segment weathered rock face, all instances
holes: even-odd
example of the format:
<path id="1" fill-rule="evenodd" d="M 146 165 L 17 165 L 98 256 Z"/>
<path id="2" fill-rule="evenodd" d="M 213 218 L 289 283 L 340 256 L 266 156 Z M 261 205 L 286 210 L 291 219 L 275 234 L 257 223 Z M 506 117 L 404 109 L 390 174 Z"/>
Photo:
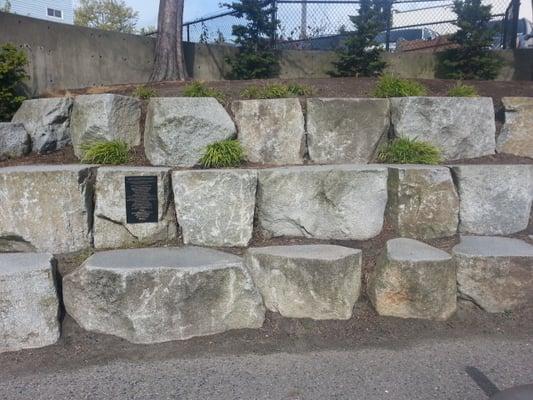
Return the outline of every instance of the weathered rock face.
<path id="1" fill-rule="evenodd" d="M 94 238 L 94 245 L 97 249 L 129 247 L 135 246 L 173 243 L 177 237 L 177 225 L 173 207 L 170 180 L 170 170 L 165 168 L 145 167 L 102 167 L 98 169 L 95 188 L 95 206 L 93 234 Z M 126 177 L 157 177 L 157 222 L 128 223 L 126 211 L 126 198 L 125 181 Z"/>
<path id="2" fill-rule="evenodd" d="M 361 278 L 361 250 L 331 245 L 301 245 L 299 246 L 284 246 L 257 248 L 248 249 L 245 258 L 245 263 L 264 300 L 267 309 L 279 313 L 285 317 L 294 318 L 309 318 L 317 320 L 330 319 L 349 319 L 352 314 L 352 310 L 360 294 Z"/>
<path id="3" fill-rule="evenodd" d="M 212 250 L 193 247 L 121 250 L 97 253 L 88 259 L 81 267 L 65 277 L 63 281 L 63 291 L 66 310 L 82 327 L 88 330 L 118 336 L 135 343 L 153 343 L 186 339 L 196 336 L 211 335 L 232 329 L 259 328 L 263 324 L 265 310 L 260 297 L 240 257 Z"/>
<path id="4" fill-rule="evenodd" d="M 375 268 L 370 275 L 368 285 L 368 294 L 378 314 L 403 318 L 410 318 L 446 320 L 456 311 L 456 269 L 449 254 L 426 244 L 412 239 L 400 238 L 388 241 L 385 249 L 379 258 Z"/>
<path id="5" fill-rule="evenodd" d="M 22 123 L 0 123 L 0 162 L 10 158 L 20 157 L 30 152 L 31 146 L 30 138 Z"/>
<path id="6" fill-rule="evenodd" d="M 505 111 L 505 123 L 503 126 L 497 142 L 497 150 L 501 153 L 506 153 L 533 158 L 533 98 L 523 97 L 504 97 L 502 100 Z"/>
<path id="7" fill-rule="evenodd" d="M 243 147 L 247 159 L 251 162 L 281 165 L 286 164 L 302 164 L 305 151 L 305 133 L 303 112 L 299 100 L 294 98 L 284 99 L 253 100 L 237 101 L 232 104 L 232 109 L 239 132 L 238 137 Z"/>
<path id="8" fill-rule="evenodd" d="M 319 163 L 367 163 L 375 160 L 378 146 L 386 139 L 390 124 L 390 108 L 388 99 L 329 99 L 316 98 L 307 100 L 307 118 L 308 146 L 309 156 L 312 161 Z"/>
<path id="9" fill-rule="evenodd" d="M 455 175 L 460 199 L 460 223 L 459 228 L 460 232 L 485 235 L 505 235 L 521 231 L 527 228 L 530 215 L 533 196 L 533 166 L 529 165 L 464 165 L 460 166 L 454 166 L 452 170 Z"/>
<path id="10" fill-rule="evenodd" d="M 349 239 L 364 240 L 378 235 L 382 230 L 385 208 L 387 201 L 387 168 L 382 166 L 333 165 L 329 166 L 313 166 L 281 168 L 258 170 L 258 185 L 257 208 L 259 226 L 265 236 L 293 236 L 324 239 Z"/>
<path id="11" fill-rule="evenodd" d="M 79 158 L 83 157 L 82 145 L 103 141 L 121 140 L 132 146 L 136 146 L 140 144 L 141 140 L 140 128 L 141 108 L 141 104 L 138 99 L 130 97 L 112 94 L 101 94 L 97 95 L 83 95 L 75 97 L 71 119 L 71 134 L 75 155 Z"/>
<path id="12" fill-rule="evenodd" d="M 449 160 L 478 157 L 495 153 L 495 116 L 492 98 L 424 97 L 391 98 L 391 118 L 395 136 L 411 138 L 431 143 L 440 149 L 444 158 Z"/>
<path id="13" fill-rule="evenodd" d="M 177 218 L 183 234 L 183 240 L 185 244 L 191 244 L 209 246 L 247 246 L 252 236 L 256 189 L 257 185 L 257 172 L 253 170 L 231 170 L 210 170 L 174 171 L 172 177 Z"/>
<path id="14" fill-rule="evenodd" d="M 0 229 L 0 237 L 4 242 L 4 249 L 10 252 L 11 242 L 16 249 L 23 242 L 26 248 L 30 248 L 34 251 L 43 251 L 53 253 L 64 253 L 77 251 L 90 247 L 91 243 L 90 227 L 92 219 L 92 207 L 91 203 L 94 177 L 94 169 L 85 165 L 38 165 L 0 168 Z"/>
<path id="15" fill-rule="evenodd" d="M 444 167 L 408 166 L 390 166 L 389 171 L 389 190 L 388 217 L 399 236 L 420 239 L 431 239 L 452 236 L 457 234 L 459 209 L 459 200 L 449 168 Z"/>
<path id="16" fill-rule="evenodd" d="M 0 353 L 8 351 L 17 351 L 23 349 L 36 348 L 54 344 L 59 339 L 60 331 L 58 318 L 59 306 L 54 280 L 55 268 L 53 258 L 50 254 L 24 253 L 0 254 Z"/>
<path id="17" fill-rule="evenodd" d="M 24 101 L 19 109 L 13 117 L 12 122 L 23 123 L 31 139 L 33 151 L 39 153 L 46 153 L 61 149 L 70 143 L 71 139 L 70 130 L 70 117 L 73 101 L 71 98 L 50 98 L 46 99 L 36 99 Z"/>
<path id="18" fill-rule="evenodd" d="M 509 311 L 527 304 L 533 304 L 533 246 L 523 241 L 515 239 L 496 237 L 462 236 L 461 243 L 453 248 L 453 255 L 457 268 L 457 275 L 458 287 L 461 295 L 471 300 L 488 312 L 500 312 Z"/>
<path id="19" fill-rule="evenodd" d="M 149 101 L 145 129 L 145 151 L 147 157 L 153 165 L 161 165 L 190 167 L 195 165 L 200 161 L 206 146 L 212 143 L 233 138 L 236 134 L 236 128 L 231 118 L 220 103 L 215 98 L 153 98 Z"/>

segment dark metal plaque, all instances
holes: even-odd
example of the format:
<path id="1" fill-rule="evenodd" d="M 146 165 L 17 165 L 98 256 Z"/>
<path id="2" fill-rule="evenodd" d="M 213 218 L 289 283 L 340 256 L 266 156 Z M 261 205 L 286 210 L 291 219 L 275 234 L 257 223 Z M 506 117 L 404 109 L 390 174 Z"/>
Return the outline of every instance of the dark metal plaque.
<path id="1" fill-rule="evenodd" d="M 130 176 L 125 178 L 126 210 L 127 224 L 148 223 L 158 222 L 158 203 L 157 176 Z"/>

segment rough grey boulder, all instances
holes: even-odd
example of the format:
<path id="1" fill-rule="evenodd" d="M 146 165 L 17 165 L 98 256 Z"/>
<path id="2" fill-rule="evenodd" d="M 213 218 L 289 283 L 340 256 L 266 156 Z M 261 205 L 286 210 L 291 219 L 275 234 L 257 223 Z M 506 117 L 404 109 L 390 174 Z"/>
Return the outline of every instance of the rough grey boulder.
<path id="1" fill-rule="evenodd" d="M 252 236 L 257 180 L 257 172 L 253 170 L 208 170 L 174 171 L 172 177 L 177 218 L 182 231 L 184 243 L 208 246 L 247 246 Z"/>
<path id="2" fill-rule="evenodd" d="M 20 157 L 30 152 L 31 148 L 31 143 L 30 138 L 22 123 L 0 123 L 0 161 L 3 161 L 7 159 Z"/>
<path id="3" fill-rule="evenodd" d="M 60 331 L 58 316 L 59 306 L 54 279 L 55 271 L 55 265 L 52 255 L 48 254 L 28 253 L 9 253 L 0 255 L 0 353 L 8 351 L 17 351 L 23 349 L 36 348 L 54 344 L 59 339 Z"/>
<path id="4" fill-rule="evenodd" d="M 48 98 L 27 100 L 23 102 L 21 106 L 13 117 L 12 122 L 23 123 L 31 139 L 33 151 L 39 153 L 46 153 L 61 149 L 71 143 L 70 126 L 70 119 L 73 101 L 71 98 L 64 97 L 62 98 Z"/>
<path id="5" fill-rule="evenodd" d="M 504 97 L 502 100 L 505 112 L 505 122 L 497 141 L 497 150 L 501 153 L 506 153 L 533 158 L 533 98 L 529 97 Z"/>
<path id="6" fill-rule="evenodd" d="M 456 269 L 450 255 L 443 251 L 416 240 L 404 238 L 388 240 L 384 250 L 379 257 L 374 270 L 370 273 L 368 285 L 368 294 L 378 314 L 403 318 L 410 318 L 446 320 L 456 311 Z"/>
<path id="7" fill-rule="evenodd" d="M 319 163 L 367 163 L 375 160 L 378 147 L 387 137 L 390 124 L 390 104 L 388 99 L 326 98 L 313 98 L 307 100 L 307 137 L 309 156 L 312 161 Z"/>
<path id="8" fill-rule="evenodd" d="M 457 183 L 460 200 L 460 221 L 459 230 L 463 233 L 486 235 L 505 235 L 521 231 L 527 228 L 530 215 L 533 196 L 533 165 L 460 165 L 452 167 Z"/>
<path id="9" fill-rule="evenodd" d="M 497 237 L 463 236 L 460 243 L 453 248 L 453 255 L 457 268 L 458 289 L 462 296 L 471 300 L 488 312 L 505 312 L 527 304 L 533 304 L 533 246 L 523 241 L 516 239 Z"/>
<path id="10" fill-rule="evenodd" d="M 90 247 L 91 243 L 90 223 L 92 218 L 92 197 L 94 178 L 94 169 L 86 165 L 35 165 L 31 166 L 8 167 L 0 169 L 0 240 L 4 241 L 4 249 L 10 250 L 9 242 L 13 244 L 13 250 L 23 244 L 28 249 L 53 253 L 64 253 L 77 251 Z"/>
<path id="11" fill-rule="evenodd" d="M 378 235 L 382 231 L 385 207 L 387 202 L 387 168 L 382 166 L 332 165 L 328 166 L 309 166 L 289 167 L 259 170 L 258 175 L 257 213 L 259 226 L 264 236 L 293 236 L 323 239 L 349 239 L 364 240 Z"/>
<path id="12" fill-rule="evenodd" d="M 245 256 L 245 264 L 259 290 L 268 309 L 290 318 L 309 318 L 317 320 L 330 319 L 349 319 L 352 314 L 352 310 L 360 294 L 361 280 L 361 250 L 331 245 L 296 245 L 256 248 L 249 248 Z"/>
<path id="13" fill-rule="evenodd" d="M 238 137 L 244 149 L 246 158 L 251 162 L 281 165 L 288 164 L 302 164 L 305 151 L 305 129 L 303 112 L 299 100 L 295 98 L 283 99 L 251 100 L 237 101 L 232 104 L 232 109 L 239 133 Z"/>
<path id="14" fill-rule="evenodd" d="M 97 249 L 131 247 L 139 247 L 139 245 L 148 245 L 173 243 L 177 237 L 177 226 L 172 199 L 172 194 L 170 180 L 170 170 L 165 168 L 147 167 L 100 167 L 97 171 L 97 175 L 95 187 L 95 204 L 93 233 L 94 237 L 94 245 Z M 126 177 L 157 177 L 157 222 L 128 223 L 126 212 L 126 198 L 125 181 Z"/>
<path id="15" fill-rule="evenodd" d="M 387 211 L 389 219 L 399 236 L 420 239 L 429 239 L 453 236 L 457 233 L 459 218 L 459 198 L 449 169 L 445 167 L 421 166 L 404 166 L 390 166 L 389 171 L 389 200 Z"/>
<path id="16" fill-rule="evenodd" d="M 449 160 L 478 157 L 495 153 L 495 115 L 492 99 L 481 97 L 472 98 L 446 97 L 406 97 L 391 99 L 391 120 L 394 130 L 394 135 L 398 137 L 406 137 L 428 142 L 440 149 L 444 158 Z"/>
<path id="17" fill-rule="evenodd" d="M 83 157 L 82 146 L 96 142 L 119 140 L 123 141 L 130 146 L 138 146 L 141 141 L 140 125 L 141 115 L 141 102 L 135 98 L 112 94 L 101 94 L 97 95 L 80 95 L 75 98 L 71 118 L 71 136 L 75 155 L 79 158 Z"/>
<path id="18" fill-rule="evenodd" d="M 220 141 L 233 138 L 236 134 L 236 128 L 231 118 L 221 104 L 215 98 L 151 98 L 148 107 L 145 129 L 145 152 L 147 157 L 153 165 L 161 165 L 190 167 L 196 165 L 200 160 L 207 145 Z"/>
<path id="19" fill-rule="evenodd" d="M 85 330 L 114 335 L 135 343 L 154 343 L 215 334 L 231 329 L 258 328 L 263 324 L 265 310 L 259 294 L 239 257 L 213 250 L 191 247 L 178 248 L 168 248 L 117 250 L 97 253 L 91 257 L 79 268 L 63 278 L 63 293 L 66 310 Z"/>

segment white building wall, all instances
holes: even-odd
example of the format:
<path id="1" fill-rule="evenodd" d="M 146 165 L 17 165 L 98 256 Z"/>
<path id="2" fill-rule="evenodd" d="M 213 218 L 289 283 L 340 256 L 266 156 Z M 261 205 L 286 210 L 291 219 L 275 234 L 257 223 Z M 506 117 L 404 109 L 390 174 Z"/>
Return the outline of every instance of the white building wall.
<path id="1" fill-rule="evenodd" d="M 70 24 L 73 24 L 74 17 L 73 4 L 73 0 L 10 0 L 12 13 L 23 15 L 31 17 Z M 62 14 L 62 18 L 48 16 L 47 9 L 50 8 L 56 10 L 60 10 Z M 4 0 L 0 0 L 0 7 L 4 6 L 6 1 Z"/>

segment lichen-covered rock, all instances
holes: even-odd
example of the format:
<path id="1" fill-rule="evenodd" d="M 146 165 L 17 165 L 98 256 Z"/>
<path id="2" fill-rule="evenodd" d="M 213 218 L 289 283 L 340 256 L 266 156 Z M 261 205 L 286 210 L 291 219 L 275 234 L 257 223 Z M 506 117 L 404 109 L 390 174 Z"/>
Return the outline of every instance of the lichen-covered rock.
<path id="1" fill-rule="evenodd" d="M 8 351 L 17 351 L 23 349 L 36 348 L 54 344 L 58 339 L 60 334 L 59 319 L 58 321 L 59 305 L 54 279 L 55 271 L 55 266 L 53 258 L 50 254 L 26 253 L 0 254 L 0 353 Z"/>
<path id="2" fill-rule="evenodd" d="M 198 164 L 207 145 L 220 141 L 233 138 L 236 134 L 236 128 L 231 118 L 221 104 L 215 98 L 187 98 L 151 98 L 148 107 L 145 129 L 145 152 L 147 157 L 153 165 L 160 165 L 190 167 Z"/>
<path id="3" fill-rule="evenodd" d="M 533 98 L 529 97 L 503 97 L 502 101 L 505 111 L 505 123 L 498 138 L 497 147 L 498 152 L 533 158 Z"/>
<path id="4" fill-rule="evenodd" d="M 283 99 L 249 100 L 237 101 L 232 104 L 232 109 L 239 133 L 238 137 L 245 152 L 246 159 L 251 162 L 281 165 L 288 164 L 302 164 L 305 151 L 305 131 L 303 111 L 298 99 L 294 98 Z"/>
<path id="5" fill-rule="evenodd" d="M 389 219 L 399 236 L 420 239 L 429 239 L 453 236 L 457 233 L 459 218 L 459 199 L 452 178 L 450 170 L 445 167 L 419 166 L 390 166 L 389 171 L 389 201 L 387 210 Z"/>
<path id="6" fill-rule="evenodd" d="M 388 99 L 328 98 L 313 98 L 307 100 L 307 137 L 309 156 L 312 161 L 319 163 L 368 163 L 375 160 L 378 147 L 387 137 L 390 124 L 390 108 Z"/>
<path id="7" fill-rule="evenodd" d="M 499 237 L 462 236 L 460 243 L 453 248 L 453 255 L 457 268 L 457 274 L 458 288 L 461 295 L 471 300 L 488 312 L 506 312 L 527 304 L 533 304 L 533 246 L 521 240 Z"/>
<path id="8" fill-rule="evenodd" d="M 456 310 L 456 268 L 448 253 L 413 239 L 399 238 L 388 241 L 384 250 L 378 259 L 375 269 L 370 274 L 368 285 L 368 294 L 378 314 L 403 318 L 412 318 L 442 320 L 448 319 Z"/>
<path id="9" fill-rule="evenodd" d="M 292 236 L 322 239 L 348 239 L 365 240 L 378 235 L 382 231 L 385 207 L 387 202 L 387 168 L 382 166 L 341 165 L 311 166 L 288 167 L 258 170 L 258 185 L 257 208 L 259 226 L 264 236 Z"/>
<path id="10" fill-rule="evenodd" d="M 63 278 L 63 293 L 66 310 L 83 328 L 91 331 L 118 336 L 132 342 L 148 344 L 215 334 L 232 329 L 259 328 L 263 324 L 265 310 L 260 296 L 243 264 L 240 257 L 213 250 L 191 247 L 178 248 L 165 248 L 118 250 L 97 253 L 91 257 L 78 269 Z"/>
<path id="11" fill-rule="evenodd" d="M 172 199 L 172 194 L 170 182 L 170 170 L 165 168 L 147 167 L 100 167 L 97 172 L 95 191 L 95 205 L 93 234 L 94 238 L 94 245 L 97 249 L 131 247 L 139 247 L 139 245 L 148 245 L 173 243 L 177 237 L 177 226 Z M 126 177 L 155 177 L 157 181 L 157 222 L 128 223 L 126 208 L 126 192 L 125 181 Z M 143 190 L 148 186 L 144 185 L 138 190 Z M 136 195 L 132 193 L 132 198 Z"/>
<path id="12" fill-rule="evenodd" d="M 317 320 L 330 319 L 349 319 L 352 314 L 352 310 L 360 294 L 361 280 L 361 250 L 331 245 L 296 245 L 294 246 L 279 246 L 248 249 L 245 258 L 245 264 L 248 269 L 264 300 L 267 309 L 289 318 L 309 318 Z"/>
<path id="13" fill-rule="evenodd" d="M 207 170 L 173 171 L 172 176 L 176 213 L 182 232 L 184 243 L 205 246 L 229 246 L 246 247 L 252 237 L 256 190 L 257 184 L 257 174 L 256 170 L 226 169 L 221 170 Z"/>
<path id="14" fill-rule="evenodd" d="M 71 118 L 71 137 L 75 155 L 79 158 L 83 157 L 82 146 L 96 142 L 119 140 L 124 142 L 131 146 L 138 146 L 141 141 L 140 125 L 141 115 L 141 102 L 136 98 L 112 94 L 100 94 L 96 95 L 80 95 L 75 98 Z"/>
<path id="15" fill-rule="evenodd" d="M 33 250 L 54 253 L 64 253 L 77 251 L 90 247 L 92 239 L 90 228 L 92 217 L 92 197 L 94 178 L 94 169 L 85 165 L 36 165 L 32 166 L 9 167 L 0 169 L 0 238 L 4 243 L 4 248 L 10 252 L 10 241 L 16 248 L 22 243 Z"/>
<path id="16" fill-rule="evenodd" d="M 70 117 L 73 101 L 71 98 L 63 97 L 61 98 L 48 98 L 27 100 L 23 102 L 21 106 L 13 117 L 12 122 L 23 123 L 26 129 L 31 138 L 33 152 L 46 153 L 61 149 L 71 143 L 70 126 Z"/>
<path id="17" fill-rule="evenodd" d="M 460 200 L 460 221 L 459 230 L 463 233 L 486 235 L 503 235 L 515 233 L 526 229 L 529 221 L 533 196 L 533 165 L 456 165 L 452 169 L 456 179 Z"/>
<path id="18" fill-rule="evenodd" d="M 3 161 L 7 159 L 20 157 L 30 152 L 31 148 L 31 143 L 30 138 L 22 123 L 0 123 L 0 161 Z"/>
<path id="19" fill-rule="evenodd" d="M 391 98 L 391 119 L 395 136 L 415 139 L 428 142 L 440 149 L 444 158 L 449 160 L 478 157 L 495 153 L 495 115 L 492 99 L 481 97 L 472 98 L 446 97 L 405 97 L 405 98 Z"/>

